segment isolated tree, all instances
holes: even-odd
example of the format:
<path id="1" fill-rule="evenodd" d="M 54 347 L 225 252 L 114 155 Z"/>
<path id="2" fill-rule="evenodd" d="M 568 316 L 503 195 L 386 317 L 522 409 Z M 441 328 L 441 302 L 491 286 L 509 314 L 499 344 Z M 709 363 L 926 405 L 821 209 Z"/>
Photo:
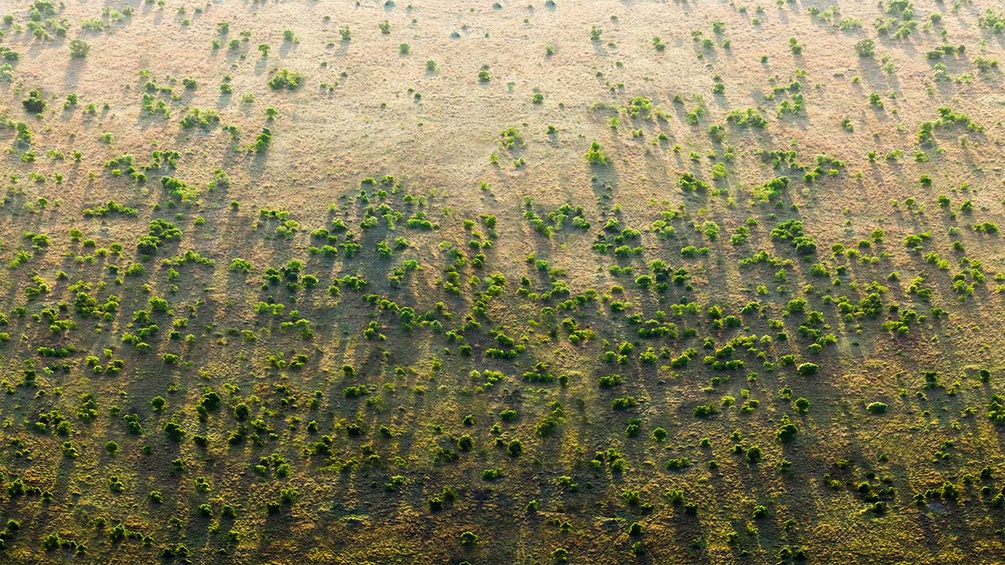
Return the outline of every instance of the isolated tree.
<path id="1" fill-rule="evenodd" d="M 865 58 L 872 58 L 875 54 L 875 41 L 868 38 L 864 38 L 854 44 L 854 49 L 859 56 Z"/>
<path id="2" fill-rule="evenodd" d="M 89 44 L 82 40 L 78 39 L 74 39 L 69 42 L 69 47 L 72 59 L 80 59 L 84 58 L 88 55 L 90 48 Z"/>
<path id="3" fill-rule="evenodd" d="M 41 92 L 37 89 L 33 89 L 28 94 L 27 98 L 22 100 L 22 104 L 26 111 L 32 114 L 40 114 L 45 110 L 46 102 Z"/>
<path id="4" fill-rule="evenodd" d="M 607 165 L 607 157 L 604 153 L 599 143 L 594 140 L 591 144 L 590 148 L 584 156 L 588 163 L 595 165 Z"/>

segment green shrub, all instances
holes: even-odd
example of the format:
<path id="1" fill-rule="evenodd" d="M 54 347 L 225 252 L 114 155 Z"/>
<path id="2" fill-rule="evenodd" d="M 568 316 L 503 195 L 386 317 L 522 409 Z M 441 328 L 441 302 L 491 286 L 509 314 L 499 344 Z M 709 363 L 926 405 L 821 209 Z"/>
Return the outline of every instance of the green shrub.
<path id="1" fill-rule="evenodd" d="M 292 487 L 284 487 L 280 489 L 280 502 L 284 505 L 289 506 L 296 502 L 299 498 L 299 492 L 296 488 Z"/>
<path id="2" fill-rule="evenodd" d="M 665 469 L 672 471 L 677 471 L 685 469 L 691 466 L 692 463 L 690 459 L 686 457 L 678 457 L 669 459 L 665 464 Z"/>
<path id="3" fill-rule="evenodd" d="M 867 411 L 873 414 L 881 414 L 885 413 L 888 409 L 888 405 L 882 402 L 871 402 L 866 407 Z"/>
<path id="4" fill-rule="evenodd" d="M 865 37 L 854 44 L 854 50 L 860 57 L 867 58 L 872 58 L 875 54 L 875 41 Z"/>
<path id="5" fill-rule="evenodd" d="M 90 50 L 90 45 L 81 39 L 74 39 L 69 42 L 69 47 L 71 58 L 78 59 L 86 58 Z"/>
<path id="6" fill-rule="evenodd" d="M 811 363 L 803 363 L 798 365 L 797 369 L 797 373 L 802 376 L 809 376 L 813 375 L 817 373 L 819 368 L 817 364 Z"/>
<path id="7" fill-rule="evenodd" d="M 608 158 L 597 141 L 592 141 L 589 149 L 584 156 L 587 162 L 593 165 L 603 166 L 608 164 Z"/>
<path id="8" fill-rule="evenodd" d="M 776 432 L 776 439 L 782 443 L 788 443 L 794 440 L 798 432 L 798 428 L 791 421 L 788 415 L 783 415 L 779 422 L 779 428 Z"/>
<path id="9" fill-rule="evenodd" d="M 622 410 L 630 408 L 637 406 L 638 402 L 633 396 L 624 396 L 614 399 L 611 403 L 611 407 L 616 410 Z"/>
<path id="10" fill-rule="evenodd" d="M 250 410 L 247 404 L 243 403 L 237 404 L 234 408 L 234 416 L 236 420 L 242 421 L 246 420 L 250 414 Z"/>
<path id="11" fill-rule="evenodd" d="M 269 128 L 263 128 L 261 133 L 256 138 L 253 148 L 255 152 L 261 153 L 267 150 L 271 146 L 272 138 L 272 130 Z"/>
<path id="12" fill-rule="evenodd" d="M 202 110 L 198 108 L 191 108 L 179 122 L 180 127 L 187 129 L 197 127 L 207 130 L 217 125 L 220 121 L 220 117 L 218 113 L 212 110 Z"/>
<path id="13" fill-rule="evenodd" d="M 183 440 L 186 434 L 182 427 L 177 422 L 171 421 L 164 424 L 163 430 L 168 439 L 177 442 L 179 442 Z"/>
<path id="14" fill-rule="evenodd" d="M 272 76 L 268 82 L 268 86 L 275 90 L 280 90 L 285 89 L 290 90 L 294 90 L 300 87 L 305 79 L 300 73 L 286 69 L 278 69 Z"/>
<path id="15" fill-rule="evenodd" d="M 27 112 L 33 114 L 41 114 L 45 109 L 47 104 L 40 90 L 34 89 L 29 91 L 27 97 L 22 100 L 22 105 Z"/>
<path id="16" fill-rule="evenodd" d="M 700 418 L 705 418 L 710 416 L 716 413 L 717 411 L 716 407 L 710 403 L 699 405 L 694 407 L 692 411 L 693 416 Z"/>
<path id="17" fill-rule="evenodd" d="M 229 270 L 237 272 L 241 272 L 248 273 L 252 268 L 252 264 L 248 261 L 244 259 L 240 258 L 235 258 L 230 262 Z"/>

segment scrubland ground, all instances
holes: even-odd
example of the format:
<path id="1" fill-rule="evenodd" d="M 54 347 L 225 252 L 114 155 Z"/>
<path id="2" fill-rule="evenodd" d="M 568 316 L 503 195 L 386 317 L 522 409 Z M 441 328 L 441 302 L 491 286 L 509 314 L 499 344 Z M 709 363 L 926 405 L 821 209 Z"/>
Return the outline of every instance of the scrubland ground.
<path id="1" fill-rule="evenodd" d="M 1005 359 L 1003 347 L 1002 150 L 1004 13 L 996 2 L 867 1 L 749 3 L 709 1 L 405 2 L 93 2 L 9 2 L 0 29 L 0 167 L 4 198 L 0 212 L 0 420 L 0 549 L 4 563 L 531 563 L 992 562 L 1005 551 Z"/>

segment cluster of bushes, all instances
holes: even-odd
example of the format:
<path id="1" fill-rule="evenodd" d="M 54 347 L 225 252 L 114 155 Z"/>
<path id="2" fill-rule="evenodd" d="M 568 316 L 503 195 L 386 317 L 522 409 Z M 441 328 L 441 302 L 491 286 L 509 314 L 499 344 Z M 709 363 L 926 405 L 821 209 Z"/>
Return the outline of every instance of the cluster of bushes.
<path id="1" fill-rule="evenodd" d="M 137 249 L 139 253 L 146 255 L 151 255 L 156 253 L 160 244 L 164 241 L 168 241 L 180 239 L 182 235 L 181 229 L 171 222 L 161 219 L 155 219 L 150 222 L 149 227 L 148 234 L 140 237 L 137 243 Z"/>
<path id="2" fill-rule="evenodd" d="M 275 71 L 268 82 L 268 86 L 275 90 L 280 90 L 285 89 L 290 90 L 294 90 L 298 88 L 302 85 L 304 78 L 300 73 L 286 69 L 280 69 Z"/>

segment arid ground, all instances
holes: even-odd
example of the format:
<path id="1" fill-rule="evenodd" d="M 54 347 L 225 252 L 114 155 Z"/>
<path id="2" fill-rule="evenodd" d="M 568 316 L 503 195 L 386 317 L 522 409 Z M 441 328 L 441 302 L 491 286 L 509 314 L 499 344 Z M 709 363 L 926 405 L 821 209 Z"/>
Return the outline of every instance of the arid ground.
<path id="1" fill-rule="evenodd" d="M 1005 281 L 1003 158 L 1005 7 L 989 0 L 784 1 L 745 4 L 718 0 L 350 1 L 10 0 L 0 5 L 0 454 L 0 563 L 472 564 L 629 563 L 992 563 L 1005 555 Z"/>

